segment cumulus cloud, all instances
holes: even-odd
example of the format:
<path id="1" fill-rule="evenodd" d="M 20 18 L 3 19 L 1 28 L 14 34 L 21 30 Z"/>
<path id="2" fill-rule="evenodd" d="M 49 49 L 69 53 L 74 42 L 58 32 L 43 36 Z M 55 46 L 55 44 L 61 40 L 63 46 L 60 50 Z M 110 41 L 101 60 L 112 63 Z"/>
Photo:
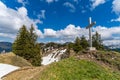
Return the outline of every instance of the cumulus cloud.
<path id="1" fill-rule="evenodd" d="M 116 19 L 111 19 L 111 22 L 120 22 L 120 16 Z"/>
<path id="2" fill-rule="evenodd" d="M 58 38 L 60 42 L 62 42 L 75 41 L 73 40 L 77 37 L 82 37 L 80 36 L 85 35 L 88 39 L 88 30 L 87 30 L 84 28 L 82 28 L 79 26 L 76 27 L 76 26 L 72 24 L 68 24 L 70 25 L 66 26 L 66 28 L 59 30 L 56 31 L 52 29 L 44 29 L 44 36 L 47 37 L 53 37 L 51 38 L 55 37 L 53 38 Z"/>
<path id="3" fill-rule="evenodd" d="M 76 9 L 74 5 L 69 2 L 66 2 L 62 5 L 69 8 L 70 12 L 75 12 Z"/>
<path id="4" fill-rule="evenodd" d="M 116 40 L 112 39 L 114 40 L 106 40 L 102 43 L 105 44 L 107 46 L 111 46 L 113 49 L 113 45 L 115 45 L 117 48 L 117 45 L 119 49 L 120 41 L 120 40 Z"/>
<path id="5" fill-rule="evenodd" d="M 63 37 L 63 36 L 67 38 L 68 36 L 68 38 L 71 37 L 72 38 L 78 36 L 82 36 L 80 35 L 85 34 L 86 30 L 82 28 L 79 26 L 75 27 L 75 25 L 70 24 L 63 30 L 59 30 L 58 32 L 61 37 Z M 81 32 L 82 32 L 82 33 L 81 34 Z"/>
<path id="6" fill-rule="evenodd" d="M 0 33 L 1 38 L 2 37 L 6 37 L 7 38 L 8 37 L 13 38 L 17 37 L 13 34 L 4 33 Z"/>
<path id="7" fill-rule="evenodd" d="M 22 4 L 24 6 L 29 3 L 28 2 L 27 0 L 17 0 L 17 2 Z"/>
<path id="8" fill-rule="evenodd" d="M 118 0 L 113 0 L 112 4 L 112 8 L 113 12 L 117 13 L 115 14 L 120 14 L 120 1 Z"/>
<path id="9" fill-rule="evenodd" d="M 92 10 L 96 8 L 98 6 L 105 3 L 107 1 L 105 0 L 90 0 L 92 3 L 91 8 L 92 6 Z"/>
<path id="10" fill-rule="evenodd" d="M 102 37 L 103 40 L 113 40 L 120 39 L 119 35 L 120 37 L 120 26 L 113 27 L 109 28 L 101 26 L 97 26 L 96 28 L 93 28 L 94 32 L 96 31 L 100 33 Z"/>
<path id="11" fill-rule="evenodd" d="M 116 19 L 111 19 L 111 23 L 112 22 L 116 21 L 114 22 L 120 22 L 120 1 L 118 0 L 113 0 L 112 5 L 112 10 L 117 16 L 118 14 L 118 18 Z"/>
<path id="12" fill-rule="evenodd" d="M 18 13 L 22 16 L 24 17 L 28 15 L 27 13 L 27 9 L 24 7 L 20 7 L 22 8 L 18 8 Z"/>
<path id="13" fill-rule="evenodd" d="M 51 29 L 44 29 L 44 37 L 57 37 L 57 34 L 55 30 Z"/>
<path id="14" fill-rule="evenodd" d="M 61 42 L 59 43 L 63 42 L 62 43 L 71 41 L 72 43 L 76 37 L 82 37 L 80 36 L 84 35 L 88 41 L 88 36 L 89 38 L 88 33 L 89 35 L 88 30 L 89 29 L 83 28 L 79 27 L 81 26 L 76 26 L 72 24 L 68 24 L 70 25 L 66 26 L 66 28 L 60 30 L 56 30 L 56 31 L 52 29 L 44 29 L 44 33 L 45 39 L 47 37 L 51 38 L 49 37 L 56 38 L 57 38 L 57 41 L 55 42 Z M 95 34 L 96 30 L 99 34 L 101 34 L 102 39 L 104 44 L 106 45 L 109 44 L 110 41 L 116 41 L 114 42 L 115 44 L 117 40 L 120 40 L 120 36 L 119 38 L 120 34 L 120 26 L 113 27 L 109 28 L 104 26 L 95 26 L 97 27 L 93 27 L 93 33 L 91 34 Z"/>
<path id="15" fill-rule="evenodd" d="M 38 23 L 35 23 L 35 20 L 29 18 L 27 13 L 27 9 L 25 7 L 21 7 L 16 10 L 9 8 L 3 3 L 0 1 L 0 33 L 1 37 L 3 37 L 14 38 L 14 37 L 19 29 L 22 25 L 26 25 L 28 29 L 29 27 L 30 29 L 30 27 L 32 23 L 35 27 L 36 32 L 40 37 L 42 34 L 43 33 L 39 30 L 38 29 L 36 24 Z M 11 36 L 8 36 L 9 35 Z"/>

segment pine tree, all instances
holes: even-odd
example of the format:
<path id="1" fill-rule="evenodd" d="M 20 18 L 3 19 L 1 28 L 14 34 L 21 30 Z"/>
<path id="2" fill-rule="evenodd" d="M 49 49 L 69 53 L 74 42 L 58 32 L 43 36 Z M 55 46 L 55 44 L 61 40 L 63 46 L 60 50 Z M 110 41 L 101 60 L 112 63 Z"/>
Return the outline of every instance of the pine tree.
<path id="1" fill-rule="evenodd" d="M 38 37 L 34 32 L 34 28 L 32 24 L 31 27 L 29 31 L 29 35 L 31 43 L 35 44 L 37 40 L 37 36 Z"/>
<path id="2" fill-rule="evenodd" d="M 101 35 L 97 32 L 92 36 L 93 46 L 94 48 L 95 46 L 97 50 L 105 49 L 104 48 L 102 44 Z"/>
<path id="3" fill-rule="evenodd" d="M 81 49 L 82 51 L 82 48 L 80 44 L 80 40 L 78 36 L 75 41 L 75 43 L 73 47 L 74 50 L 77 54 Z"/>
<path id="4" fill-rule="evenodd" d="M 40 66 L 41 64 L 41 58 L 40 49 L 40 45 L 38 45 L 37 40 L 37 35 L 35 34 L 33 24 L 28 32 L 28 30 L 27 30 L 25 26 L 24 26 L 21 28 L 20 29 L 18 33 L 17 37 L 14 43 L 13 44 L 12 48 L 14 48 L 12 50 L 15 54 L 24 58 L 30 62 L 35 66 Z"/>
<path id="5" fill-rule="evenodd" d="M 31 59 L 30 60 L 32 64 L 36 66 L 40 66 L 41 64 L 40 65 L 41 61 L 41 57 L 40 50 L 40 46 L 37 42 L 37 37 L 39 37 L 35 34 L 33 25 L 31 25 L 31 27 L 29 31 L 29 35 L 28 48 L 29 54 L 31 55 Z"/>
<path id="6" fill-rule="evenodd" d="M 85 49 L 89 46 L 88 42 L 84 36 L 82 36 L 80 41 L 80 45 L 81 45 L 83 49 Z"/>
<path id="7" fill-rule="evenodd" d="M 21 29 L 20 27 L 20 29 L 18 33 L 17 37 L 13 44 L 12 49 L 12 51 L 16 54 L 25 58 L 24 56 L 26 53 L 26 48 L 28 37 L 28 32 L 24 24 Z"/>

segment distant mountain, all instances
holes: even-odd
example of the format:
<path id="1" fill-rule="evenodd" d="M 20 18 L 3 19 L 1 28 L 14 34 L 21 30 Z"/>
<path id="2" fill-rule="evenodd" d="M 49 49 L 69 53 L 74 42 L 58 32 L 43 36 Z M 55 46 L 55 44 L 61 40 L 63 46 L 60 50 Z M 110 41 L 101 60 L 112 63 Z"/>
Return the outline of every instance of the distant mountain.
<path id="1" fill-rule="evenodd" d="M 120 45 L 108 45 L 110 46 L 105 46 L 105 49 L 109 51 L 115 51 L 120 52 Z"/>
<path id="2" fill-rule="evenodd" d="M 0 52 L 5 51 L 6 52 L 10 52 L 12 49 L 12 43 L 8 42 L 0 42 Z"/>
<path id="3" fill-rule="evenodd" d="M 120 50 L 120 40 L 107 40 L 102 43 L 109 49 L 112 50 Z"/>

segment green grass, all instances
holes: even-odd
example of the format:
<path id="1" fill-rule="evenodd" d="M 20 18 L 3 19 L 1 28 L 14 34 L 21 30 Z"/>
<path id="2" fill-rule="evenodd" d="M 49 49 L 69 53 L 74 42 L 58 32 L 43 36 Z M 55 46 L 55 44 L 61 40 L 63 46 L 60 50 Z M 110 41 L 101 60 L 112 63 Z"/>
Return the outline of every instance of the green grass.
<path id="1" fill-rule="evenodd" d="M 46 66 L 37 67 L 33 67 L 29 69 L 25 70 L 20 70 L 8 75 L 5 80 L 120 80 L 120 72 L 119 68 L 120 64 L 120 53 L 115 52 L 103 51 L 99 51 L 95 53 L 90 53 L 90 55 L 94 56 L 95 58 L 92 60 L 91 58 L 87 59 L 79 60 L 74 57 L 73 57 L 56 62 Z M 11 60 L 14 60 L 11 62 L 15 64 L 15 63 L 20 65 L 20 64 L 25 61 L 20 60 L 22 59 L 20 58 L 19 58 L 13 54 L 12 54 L 14 57 L 8 57 L 12 55 L 7 55 L 7 57 L 11 59 L 8 60 L 7 58 L 5 59 L 2 59 L 0 55 L 0 61 L 4 62 L 6 60 L 9 62 Z M 96 63 L 99 61 L 103 63 L 108 63 L 105 65 L 100 65 L 100 63 Z M 109 66 L 113 66 L 115 68 L 110 68 Z M 21 61 L 22 61 L 22 62 L 18 62 Z M 89 55 L 89 53 L 87 54 Z M 85 55 L 87 55 L 86 53 Z M 112 59 L 113 58 L 115 59 Z"/>
<path id="2" fill-rule="evenodd" d="M 110 70 L 106 68 L 106 69 L 99 65 L 93 62 L 85 60 L 78 60 L 74 58 L 68 58 L 70 59 L 63 60 L 57 63 L 54 63 L 50 65 L 43 71 L 38 74 L 32 79 L 30 80 L 120 80 L 120 74 L 115 72 L 109 71 Z"/>
<path id="3" fill-rule="evenodd" d="M 21 57 L 14 55 L 16 54 L 11 53 L 8 53 L 4 54 L 0 54 L 0 63 L 10 64 L 16 66 L 22 67 L 29 66 L 33 66 L 28 62 L 26 61 L 28 60 L 26 60 Z"/>

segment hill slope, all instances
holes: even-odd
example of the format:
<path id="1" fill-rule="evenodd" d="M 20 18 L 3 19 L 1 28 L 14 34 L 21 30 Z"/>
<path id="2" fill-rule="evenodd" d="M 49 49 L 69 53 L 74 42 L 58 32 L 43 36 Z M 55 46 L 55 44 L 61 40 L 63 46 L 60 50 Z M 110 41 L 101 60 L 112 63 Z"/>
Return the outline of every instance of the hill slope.
<path id="1" fill-rule="evenodd" d="M 6 76 L 3 80 L 120 80 L 120 74 L 119 72 L 115 72 L 106 67 L 104 67 L 101 65 L 95 62 L 87 60 L 88 59 L 81 59 L 83 60 L 79 59 L 81 60 L 74 58 L 76 57 L 71 57 L 73 58 L 70 58 L 63 60 L 59 62 L 53 63 L 47 66 L 35 67 L 24 69 L 22 69 L 11 74 Z"/>
<path id="2" fill-rule="evenodd" d="M 32 79 L 30 80 L 116 80 L 120 79 L 120 74 L 110 71 L 109 70 L 108 68 L 105 68 L 98 64 L 94 62 L 86 60 L 78 60 L 74 58 L 70 58 L 65 60 L 58 62 L 60 63 L 55 63 L 51 65 L 46 69 L 38 74 L 41 76 L 36 75 L 38 76 L 36 76 Z"/>
<path id="3" fill-rule="evenodd" d="M 98 52 L 94 52 L 80 53 L 77 57 L 77 58 L 82 59 L 92 60 L 93 61 L 100 64 L 101 65 L 105 64 L 107 66 L 113 69 L 113 70 L 117 69 L 116 70 L 120 71 L 120 53 L 113 51 L 96 51 Z"/>
<path id="4" fill-rule="evenodd" d="M 31 64 L 26 61 L 26 60 L 21 57 L 14 55 L 16 54 L 11 53 L 7 53 L 5 54 L 0 54 L 0 63 L 10 64 L 16 66 L 22 67 L 27 66 L 31 66 Z"/>

